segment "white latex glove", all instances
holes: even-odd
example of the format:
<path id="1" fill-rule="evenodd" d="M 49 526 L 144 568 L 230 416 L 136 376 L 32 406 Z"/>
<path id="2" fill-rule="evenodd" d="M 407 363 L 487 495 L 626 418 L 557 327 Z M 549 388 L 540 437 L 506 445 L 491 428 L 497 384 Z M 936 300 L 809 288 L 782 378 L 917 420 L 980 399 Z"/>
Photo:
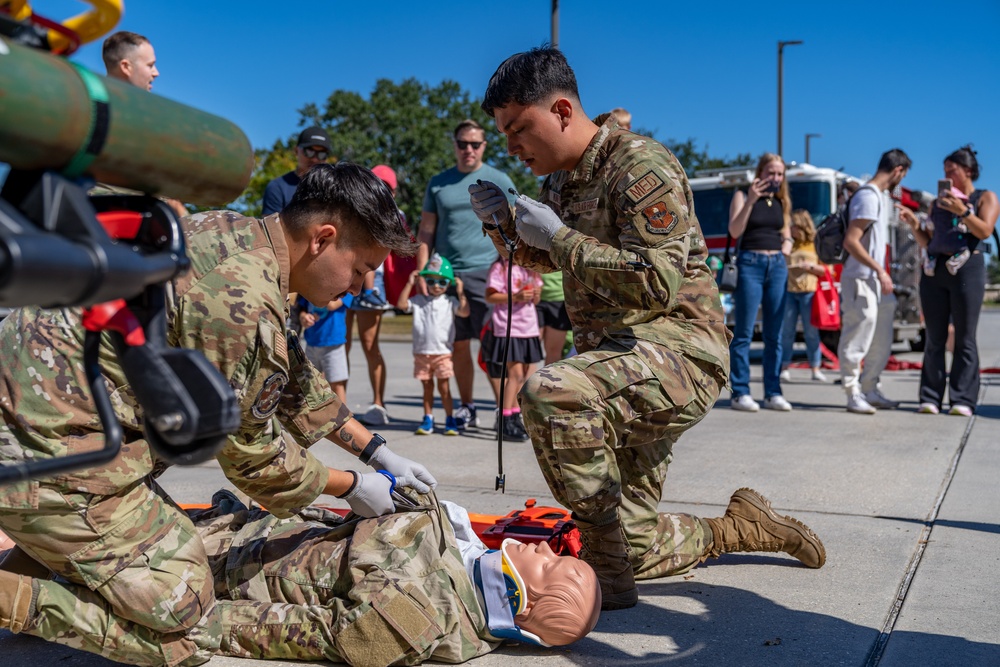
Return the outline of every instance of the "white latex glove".
<path id="1" fill-rule="evenodd" d="M 469 186 L 470 201 L 474 212 L 481 222 L 488 225 L 493 225 L 497 223 L 502 225 L 510 222 L 510 208 L 506 197 L 500 187 L 490 181 L 480 181 Z M 497 220 L 493 219 L 495 213 Z"/>
<path id="2" fill-rule="evenodd" d="M 437 486 L 436 480 L 424 466 L 392 452 L 384 443 L 376 449 L 369 461 L 369 465 L 378 470 L 386 470 L 394 476 L 399 487 L 409 487 L 422 494 Z"/>
<path id="3" fill-rule="evenodd" d="M 564 225 L 557 214 L 549 207 L 523 195 L 519 195 L 515 202 L 515 228 L 520 239 L 530 246 L 544 250 L 550 250 L 553 237 Z"/>
<path id="4" fill-rule="evenodd" d="M 394 511 L 395 505 L 391 495 L 392 483 L 389 478 L 378 472 L 370 473 L 355 473 L 356 481 L 353 489 L 343 496 L 355 513 L 367 518 L 377 517 Z"/>

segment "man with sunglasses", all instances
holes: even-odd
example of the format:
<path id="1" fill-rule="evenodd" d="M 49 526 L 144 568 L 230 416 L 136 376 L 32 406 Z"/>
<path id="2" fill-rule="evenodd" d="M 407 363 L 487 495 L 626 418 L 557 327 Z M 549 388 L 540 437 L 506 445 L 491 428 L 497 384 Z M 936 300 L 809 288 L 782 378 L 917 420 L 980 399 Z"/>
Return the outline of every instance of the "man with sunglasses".
<path id="1" fill-rule="evenodd" d="M 450 262 L 457 277 L 462 280 L 471 311 L 469 317 L 456 317 L 456 332 L 453 356 L 455 376 L 461 403 L 454 414 L 460 429 L 470 426 L 479 426 L 473 394 L 475 368 L 471 351 L 471 338 L 479 339 L 491 311 L 485 299 L 487 276 L 491 265 L 497 258 L 497 253 L 490 239 L 483 235 L 480 222 L 472 210 L 467 189 L 478 180 L 491 181 L 502 187 L 505 193 L 514 185 L 507 175 L 483 162 L 486 145 L 484 129 L 475 120 L 467 119 L 459 123 L 453 134 L 456 166 L 433 177 L 426 191 L 418 234 L 417 270 L 422 270 L 435 251 Z M 427 295 L 426 286 L 421 279 L 417 286 L 418 293 Z M 498 382 L 492 382 L 495 395 L 498 390 Z M 456 295 L 451 287 L 449 294 Z"/>
<path id="2" fill-rule="evenodd" d="M 326 162 L 331 152 L 331 143 L 327 134 L 321 127 L 313 126 L 304 130 L 300 133 L 295 151 L 297 163 L 296 169 L 270 181 L 266 186 L 263 199 L 262 215 L 265 216 L 280 212 L 290 202 L 301 179 L 314 165 Z"/>

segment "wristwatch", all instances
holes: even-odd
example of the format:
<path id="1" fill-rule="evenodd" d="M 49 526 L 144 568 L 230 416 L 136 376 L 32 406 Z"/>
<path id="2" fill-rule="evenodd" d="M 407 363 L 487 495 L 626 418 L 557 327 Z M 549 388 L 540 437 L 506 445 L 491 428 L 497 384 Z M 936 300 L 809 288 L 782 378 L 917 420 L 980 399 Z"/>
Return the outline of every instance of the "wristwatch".
<path id="1" fill-rule="evenodd" d="M 377 433 L 373 433 L 372 438 L 358 457 L 362 463 L 368 464 L 372 456 L 378 448 L 387 443 L 384 437 Z"/>
<path id="2" fill-rule="evenodd" d="M 957 217 L 962 218 L 966 218 L 970 216 L 972 212 L 972 208 L 967 206 L 964 212 Z"/>

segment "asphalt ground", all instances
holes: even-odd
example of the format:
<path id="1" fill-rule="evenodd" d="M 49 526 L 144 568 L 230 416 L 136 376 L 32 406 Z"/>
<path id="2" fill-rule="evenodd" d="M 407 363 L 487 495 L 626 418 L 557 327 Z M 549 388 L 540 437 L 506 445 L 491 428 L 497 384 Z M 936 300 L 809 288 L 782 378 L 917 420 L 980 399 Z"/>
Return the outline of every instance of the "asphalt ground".
<path id="1" fill-rule="evenodd" d="M 824 665 L 879 666 L 1000 664 L 1000 391 L 1000 375 L 985 375 L 975 417 L 916 415 L 919 371 L 885 372 L 882 385 L 887 396 L 904 401 L 899 409 L 866 416 L 845 413 L 841 387 L 811 382 L 807 370 L 795 370 L 783 390 L 795 409 L 790 413 L 730 411 L 727 391 L 710 415 L 677 443 L 660 509 L 709 517 L 721 515 L 733 490 L 747 485 L 768 496 L 777 510 L 806 522 L 824 540 L 829 560 L 822 569 L 810 570 L 784 554 L 730 554 L 706 563 L 684 576 L 639 583 L 640 603 L 634 609 L 603 613 L 593 634 L 567 648 L 543 649 L 509 645 L 474 661 L 478 667 L 520 665 Z M 409 343 L 387 340 L 381 345 L 389 368 L 387 401 L 393 421 L 381 431 L 396 452 L 424 462 L 440 480 L 439 494 L 476 512 L 505 514 L 534 497 L 541 504 L 554 504 L 529 447 L 522 443 L 505 443 L 506 495 L 493 491 L 497 453 L 486 377 L 477 375 L 477 396 L 484 428 L 456 437 L 414 435 L 422 411 L 420 385 L 413 378 Z M 96 667 L 113 664 L 100 658 L 4 631 L 0 633 L 0 665 L 52 665 Z M 160 480 L 179 502 L 207 502 L 213 491 L 228 484 L 215 463 L 169 470 Z M 983 368 L 1000 366 L 1000 310 L 985 310 L 978 330 Z M 354 374 L 347 395 L 352 409 L 365 410 L 370 394 L 363 357 L 357 344 L 350 354 Z M 349 467 L 358 463 L 327 442 L 314 448 L 329 465 Z M 215 658 L 214 666 L 303 664 Z M 760 368 L 754 364 L 753 394 L 761 399 Z M 919 361 L 921 354 L 899 351 L 898 359 Z"/>

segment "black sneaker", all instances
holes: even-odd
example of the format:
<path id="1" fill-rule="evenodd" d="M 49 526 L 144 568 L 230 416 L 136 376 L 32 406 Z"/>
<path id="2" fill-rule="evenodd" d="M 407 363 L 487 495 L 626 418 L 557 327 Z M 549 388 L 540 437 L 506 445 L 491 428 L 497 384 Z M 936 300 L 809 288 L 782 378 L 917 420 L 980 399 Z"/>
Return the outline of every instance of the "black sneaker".
<path id="1" fill-rule="evenodd" d="M 502 429 L 503 438 L 510 441 L 517 441 L 522 442 L 530 440 L 527 434 L 521 427 L 515 414 L 514 415 L 503 416 Z"/>

